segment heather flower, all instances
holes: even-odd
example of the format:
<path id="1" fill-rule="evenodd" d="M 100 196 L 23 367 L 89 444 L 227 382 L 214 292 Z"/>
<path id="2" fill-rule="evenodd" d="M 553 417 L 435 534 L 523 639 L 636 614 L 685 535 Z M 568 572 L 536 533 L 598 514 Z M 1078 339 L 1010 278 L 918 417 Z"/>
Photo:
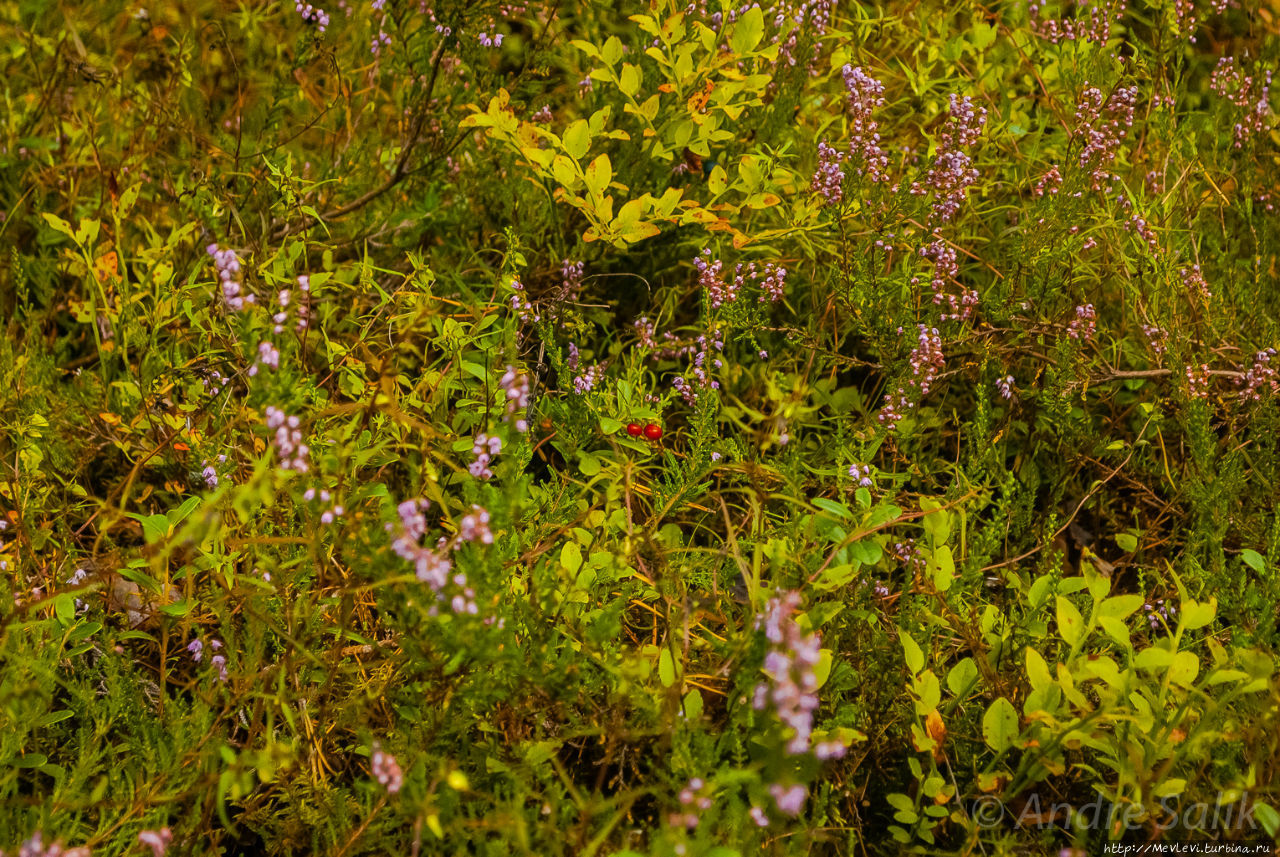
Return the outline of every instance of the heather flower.
<path id="1" fill-rule="evenodd" d="M 509 421 L 517 411 L 527 410 L 530 392 L 528 376 L 518 372 L 509 364 L 499 382 L 506 403 L 503 421 Z M 526 432 L 528 428 L 527 420 L 523 418 L 516 418 L 515 427 L 518 432 Z"/>
<path id="2" fill-rule="evenodd" d="M 870 465 L 860 465 L 855 463 L 850 466 L 848 471 L 850 478 L 854 480 L 859 486 L 870 489 L 874 487 L 874 482 L 872 469 Z"/>
<path id="3" fill-rule="evenodd" d="M 201 661 L 204 646 L 202 641 L 198 638 L 191 641 L 186 648 L 193 660 L 197 663 Z"/>
<path id="4" fill-rule="evenodd" d="M 1162 626 L 1167 627 L 1173 623 L 1178 609 L 1173 604 L 1166 604 L 1164 599 L 1156 599 L 1156 601 L 1144 603 L 1143 608 L 1145 617 L 1151 630 L 1157 630 Z"/>
<path id="5" fill-rule="evenodd" d="M 758 621 L 758 627 L 762 625 L 770 648 L 765 658 L 764 669 L 768 680 L 758 684 L 754 690 L 753 707 L 760 711 L 770 707 L 790 734 L 785 751 L 792 756 L 808 752 L 814 710 L 818 707 L 816 675 L 813 670 L 819 659 L 819 639 L 817 634 L 805 633 L 793 617 L 800 605 L 800 593 L 790 592 L 769 601 L 765 613 Z"/>
<path id="6" fill-rule="evenodd" d="M 859 67 L 846 65 L 841 69 L 848 95 L 847 99 L 850 112 L 850 138 L 849 157 L 858 164 L 857 172 L 873 182 L 887 181 L 887 157 L 881 147 L 877 121 L 874 117 L 874 111 L 885 104 L 883 83 L 869 76 Z"/>
<path id="7" fill-rule="evenodd" d="M 486 33 L 482 32 L 478 36 L 478 42 L 482 47 L 493 48 L 497 48 L 501 46 L 505 35 L 500 33 L 496 33 L 491 36 Z"/>
<path id="8" fill-rule="evenodd" d="M 1193 398 L 1207 399 L 1209 394 L 1210 367 L 1206 364 L 1201 364 L 1198 368 L 1188 365 L 1185 370 L 1188 389 L 1188 394 Z"/>
<path id="9" fill-rule="evenodd" d="M 913 408 L 916 400 L 928 394 L 937 376 L 946 365 L 940 335 L 937 329 L 920 324 L 917 343 L 910 356 L 909 363 L 912 373 L 905 386 L 899 385 L 894 393 L 886 393 L 883 407 L 877 418 L 892 431 L 905 416 L 907 411 Z"/>
<path id="10" fill-rule="evenodd" d="M 752 806 L 748 812 L 753 822 L 759 827 L 763 828 L 769 826 L 769 821 L 766 813 L 758 806 Z"/>
<path id="11" fill-rule="evenodd" d="M 955 217 L 966 197 L 968 188 L 977 182 L 979 175 L 966 151 L 976 143 L 987 121 L 987 109 L 975 107 L 970 96 L 959 97 L 951 94 L 948 119 L 941 132 L 934 162 L 926 174 L 923 182 L 913 182 L 910 192 L 917 195 L 932 193 L 934 200 L 930 214 L 930 222 L 947 223 Z"/>
<path id="12" fill-rule="evenodd" d="M 1270 111 L 1269 100 L 1269 88 L 1273 73 L 1269 70 L 1264 71 L 1262 77 L 1257 79 L 1252 75 L 1246 74 L 1238 67 L 1234 57 L 1222 57 L 1211 76 L 1210 87 L 1215 93 L 1228 100 L 1240 111 L 1239 120 L 1233 125 L 1234 147 L 1239 149 L 1251 138 L 1266 131 Z"/>
<path id="13" fill-rule="evenodd" d="M 138 836 L 139 844 L 150 848 L 154 857 L 164 857 L 172 838 L 172 832 L 167 826 L 157 830 L 145 830 L 140 832 Z"/>
<path id="14" fill-rule="evenodd" d="M 66 849 L 58 839 L 46 847 L 43 843 L 43 835 L 41 831 L 36 831 L 32 836 L 20 845 L 17 857 L 90 857 L 92 851 L 86 846 Z"/>
<path id="15" fill-rule="evenodd" d="M 403 785 L 403 775 L 400 767 L 394 756 L 385 752 L 375 743 L 371 758 L 371 771 L 375 779 L 387 790 L 388 794 L 394 795 L 400 791 Z"/>
<path id="16" fill-rule="evenodd" d="M 1038 198 L 1043 197 L 1046 193 L 1054 197 L 1059 191 L 1062 185 L 1063 178 L 1056 163 L 1050 167 L 1039 179 L 1033 191 L 1033 195 Z"/>
<path id="17" fill-rule="evenodd" d="M 253 295 L 242 295 L 242 286 L 240 281 L 241 263 L 233 250 L 220 248 L 218 244 L 212 242 L 205 250 L 212 257 L 221 287 L 223 301 L 227 308 L 234 312 L 241 312 L 247 304 L 252 304 L 256 301 Z"/>
<path id="18" fill-rule="evenodd" d="M 468 468 L 470 473 L 478 479 L 487 480 L 491 478 L 493 474 L 489 468 L 489 464 L 492 456 L 496 456 L 501 451 L 502 443 L 501 439 L 495 436 L 491 437 L 482 433 L 474 437 L 472 453 L 477 457 Z"/>
<path id="19" fill-rule="evenodd" d="M 281 470 L 291 470 L 304 473 L 310 468 L 307 459 L 309 447 L 302 442 L 302 436 L 299 427 L 300 423 L 297 417 L 287 415 L 272 405 L 266 408 L 267 426 L 274 431 L 273 445 L 280 462 L 279 466 Z"/>
<path id="20" fill-rule="evenodd" d="M 1108 173 L 1117 157 L 1122 143 L 1133 124 L 1138 91 L 1138 86 L 1118 87 L 1109 95 L 1086 81 L 1085 86 L 1077 100 L 1073 138 L 1083 143 L 1078 158 L 1079 167 L 1090 170 L 1093 190 L 1102 192 L 1115 178 Z"/>
<path id="21" fill-rule="evenodd" d="M 1265 393 L 1275 394 L 1280 391 L 1280 382 L 1277 377 L 1277 368 L 1272 365 L 1272 359 L 1277 355 L 1277 351 L 1274 347 L 1256 352 L 1253 363 L 1240 382 L 1243 386 L 1242 397 L 1247 400 L 1260 401 Z"/>
<path id="22" fill-rule="evenodd" d="M 263 340 L 258 347 L 258 358 L 248 371 L 248 376 L 255 376 L 258 372 L 259 365 L 264 365 L 273 370 L 278 369 L 280 356 L 279 352 L 272 343 Z"/>
<path id="23" fill-rule="evenodd" d="M 795 784 L 785 787 L 779 784 L 772 784 L 769 788 L 769 793 L 773 797 L 778 810 L 786 815 L 797 816 L 802 811 L 807 795 L 807 788 L 801 784 Z"/>
<path id="24" fill-rule="evenodd" d="M 1203 275 L 1199 265 L 1193 265 L 1189 268 L 1181 269 L 1180 274 L 1184 287 L 1207 301 L 1213 296 Z"/>
<path id="25" fill-rule="evenodd" d="M 997 379 L 996 384 L 1001 397 L 1007 401 L 1012 399 L 1015 391 L 1015 380 L 1012 375 L 1008 375 Z"/>
<path id="26" fill-rule="evenodd" d="M 312 4 L 302 2 L 302 0 L 297 0 L 295 4 L 295 10 L 302 18 L 304 22 L 314 24 L 319 33 L 324 33 L 330 22 L 329 16 L 324 10 L 316 8 Z"/>
<path id="27" fill-rule="evenodd" d="M 1142 324 L 1142 330 L 1144 335 L 1147 339 L 1149 345 L 1157 358 L 1163 355 L 1167 349 L 1166 339 L 1168 334 L 1161 327 Z"/>
<path id="28" fill-rule="evenodd" d="M 1092 340 L 1096 330 L 1096 313 L 1093 304 L 1086 304 L 1075 307 L 1075 318 L 1068 324 L 1067 336 L 1072 339 L 1079 340 Z"/>
<path id="29" fill-rule="evenodd" d="M 763 294 L 758 298 L 759 302 L 769 301 L 775 303 L 783 298 L 784 293 L 787 270 L 779 265 L 769 264 L 765 266 L 761 277 L 760 284 Z M 767 353 L 762 351 L 761 356 L 762 360 L 767 357 Z"/>
<path id="30" fill-rule="evenodd" d="M 490 513 L 482 507 L 473 504 L 471 513 L 462 518 L 459 525 L 459 538 L 464 542 L 478 541 L 484 544 L 492 544 L 494 539 L 488 525 L 490 521 Z"/>
<path id="31" fill-rule="evenodd" d="M 1038 36 L 1056 44 L 1066 41 L 1082 40 L 1097 45 L 1105 45 L 1110 37 L 1112 25 L 1120 22 L 1126 7 L 1125 0 L 1108 0 L 1092 3 L 1086 1 L 1078 7 L 1081 13 L 1080 19 L 1047 19 L 1039 17 L 1045 0 L 1031 0 L 1030 7 L 1031 29 Z M 1088 16 L 1082 15 L 1087 10 Z"/>
<path id="32" fill-rule="evenodd" d="M 836 206 L 842 202 L 844 173 L 840 166 L 844 155 L 824 142 L 818 142 L 818 165 L 811 180 L 811 190 L 823 198 L 825 206 Z"/>

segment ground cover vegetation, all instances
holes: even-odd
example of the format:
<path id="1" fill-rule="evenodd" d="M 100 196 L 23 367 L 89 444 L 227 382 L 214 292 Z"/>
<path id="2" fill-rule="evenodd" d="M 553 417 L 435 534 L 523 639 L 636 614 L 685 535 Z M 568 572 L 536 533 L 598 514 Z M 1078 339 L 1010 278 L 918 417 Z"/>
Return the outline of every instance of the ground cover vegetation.
<path id="1" fill-rule="evenodd" d="M 1276 571 L 1280 556 L 1278 144 L 1271 94 L 1280 8 L 1247 0 L 944 3 L 480 2 L 377 0 L 46 3 L 0 1 L 0 321 L 0 846 L 9 854 L 420 854 L 424 855 L 1095 854 L 1103 843 L 1223 842 L 1264 847 L 1280 829 Z"/>

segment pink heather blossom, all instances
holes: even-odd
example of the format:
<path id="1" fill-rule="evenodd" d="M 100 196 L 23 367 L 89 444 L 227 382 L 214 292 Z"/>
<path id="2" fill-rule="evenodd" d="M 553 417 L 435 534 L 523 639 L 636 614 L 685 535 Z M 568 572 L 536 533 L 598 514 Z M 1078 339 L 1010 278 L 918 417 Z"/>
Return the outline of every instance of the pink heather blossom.
<path id="1" fill-rule="evenodd" d="M 885 104 L 883 83 L 868 75 L 859 67 L 844 65 L 842 72 L 848 95 L 847 100 L 850 111 L 850 138 L 849 157 L 855 163 L 858 175 L 866 176 L 871 182 L 883 182 L 888 180 L 887 170 L 888 160 L 880 144 L 877 121 L 874 117 L 875 110 Z"/>
<path id="2" fill-rule="evenodd" d="M 1077 100 L 1072 137 L 1082 144 L 1078 158 L 1079 167 L 1090 171 L 1093 191 L 1108 190 L 1114 178 L 1109 172 L 1117 157 L 1122 143 L 1133 124 L 1138 92 L 1138 86 L 1118 87 L 1108 95 L 1086 81 L 1083 89 Z"/>
<path id="3" fill-rule="evenodd" d="M 787 815 L 798 816 L 802 810 L 807 796 L 807 788 L 801 784 L 795 784 L 785 787 L 779 784 L 774 784 L 769 787 L 769 793 L 773 797 L 778 810 Z"/>
<path id="4" fill-rule="evenodd" d="M 913 182 L 910 192 L 917 195 L 932 194 L 934 201 L 930 214 L 930 223 L 945 223 L 953 220 L 966 198 L 968 189 L 977 182 L 979 175 L 967 150 L 976 143 L 987 121 L 987 109 L 975 108 L 971 97 L 952 94 L 950 98 L 949 115 L 940 135 L 934 162 L 926 174 L 923 182 Z"/>
<path id="5" fill-rule="evenodd" d="M 297 417 L 288 415 L 273 406 L 268 406 L 266 410 L 266 423 L 268 428 L 274 430 L 273 446 L 279 460 L 279 468 L 286 471 L 290 470 L 305 474 L 309 469 L 308 459 L 309 447 L 302 442 L 302 436 L 299 427 L 300 423 Z"/>
<path id="6" fill-rule="evenodd" d="M 818 154 L 818 165 L 811 179 L 811 190 L 822 198 L 826 206 L 837 206 L 843 201 L 843 182 L 845 177 L 841 165 L 844 154 L 829 146 L 824 142 L 819 142 L 817 150 Z"/>
<path id="7" fill-rule="evenodd" d="M 375 743 L 371 757 L 371 771 L 376 781 L 380 784 L 392 795 L 397 794 L 403 786 L 403 774 L 394 756 L 385 752 Z"/>
<path id="8" fill-rule="evenodd" d="M 529 403 L 530 390 L 528 376 L 518 372 L 509 364 L 499 381 L 505 403 L 504 422 L 509 421 L 517 412 L 526 410 Z M 515 427 L 518 432 L 523 433 L 527 431 L 528 427 L 527 420 L 523 418 L 516 418 Z"/>
<path id="9" fill-rule="evenodd" d="M 241 312 L 247 304 L 252 305 L 256 300 L 252 294 L 242 296 L 242 286 L 240 281 L 241 263 L 234 251 L 230 249 L 221 249 L 217 243 L 207 245 L 206 251 L 212 257 L 221 287 L 221 292 L 224 305 L 233 312 Z"/>
<path id="10" fill-rule="evenodd" d="M 1259 401 L 1263 398 L 1264 394 L 1274 394 L 1280 391 L 1280 381 L 1277 374 L 1277 367 L 1271 364 L 1278 351 L 1273 347 L 1256 352 L 1253 363 L 1240 382 L 1244 388 L 1241 394 L 1246 400 Z"/>
<path id="11" fill-rule="evenodd" d="M 302 18 L 305 23 L 315 23 L 318 33 L 324 33 L 330 22 L 329 16 L 324 10 L 316 8 L 312 4 L 302 2 L 302 0 L 298 0 L 295 4 L 295 10 Z"/>
<path id="12" fill-rule="evenodd" d="M 820 644 L 818 635 L 804 632 L 793 617 L 800 605 L 800 593 L 790 592 L 768 601 L 764 615 L 758 619 L 758 627 L 762 626 L 770 646 L 763 665 L 768 680 L 758 684 L 754 690 L 753 707 L 758 710 L 771 709 L 790 734 L 785 751 L 791 755 L 801 755 L 809 750 L 813 713 L 818 708 L 817 681 L 814 669 L 819 659 Z"/>
<path id="13" fill-rule="evenodd" d="M 151 848 L 152 857 L 164 857 L 172 838 L 172 832 L 167 826 L 157 830 L 143 830 L 138 835 L 138 844 Z"/>
<path id="14" fill-rule="evenodd" d="M 1096 331 L 1096 313 L 1093 304 L 1086 304 L 1075 307 L 1075 318 L 1069 323 L 1067 333 L 1069 338 L 1077 340 L 1092 340 Z"/>

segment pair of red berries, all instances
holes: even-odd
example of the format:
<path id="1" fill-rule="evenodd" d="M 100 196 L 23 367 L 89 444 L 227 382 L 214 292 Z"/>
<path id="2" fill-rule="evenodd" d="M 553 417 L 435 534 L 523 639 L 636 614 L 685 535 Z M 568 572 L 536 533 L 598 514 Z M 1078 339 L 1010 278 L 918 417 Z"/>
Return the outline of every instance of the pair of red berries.
<path id="1" fill-rule="evenodd" d="M 647 424 L 642 427 L 637 423 L 628 423 L 626 427 L 627 434 L 633 437 L 639 437 L 642 435 L 650 441 L 657 441 L 662 437 L 663 431 L 661 427 L 655 424 Z"/>

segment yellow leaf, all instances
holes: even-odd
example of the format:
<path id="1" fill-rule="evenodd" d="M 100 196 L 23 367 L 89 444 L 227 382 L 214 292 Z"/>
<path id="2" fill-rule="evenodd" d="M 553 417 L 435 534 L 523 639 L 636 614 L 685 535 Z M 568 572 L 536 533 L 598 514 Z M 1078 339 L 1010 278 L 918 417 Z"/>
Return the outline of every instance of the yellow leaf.
<path id="1" fill-rule="evenodd" d="M 101 420 L 109 425 L 115 426 L 121 424 L 121 418 L 117 415 L 107 412 L 103 412 L 98 415 Z"/>

